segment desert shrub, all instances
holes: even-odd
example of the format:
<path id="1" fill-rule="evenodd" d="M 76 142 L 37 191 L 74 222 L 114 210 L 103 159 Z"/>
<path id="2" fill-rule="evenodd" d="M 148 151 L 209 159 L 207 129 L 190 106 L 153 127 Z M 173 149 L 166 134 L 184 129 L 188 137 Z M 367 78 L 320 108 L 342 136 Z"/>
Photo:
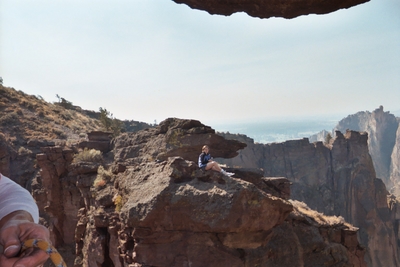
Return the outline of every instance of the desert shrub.
<path id="1" fill-rule="evenodd" d="M 93 186 L 98 189 L 105 186 L 111 179 L 112 177 L 112 172 L 108 170 L 104 169 L 104 167 L 100 165 L 97 171 L 97 175 L 96 178 L 93 183 Z"/>
<path id="2" fill-rule="evenodd" d="M 100 121 L 102 125 L 106 131 L 112 131 L 114 137 L 118 136 L 123 130 L 123 122 L 113 117 L 113 114 L 108 111 L 107 110 L 107 109 L 99 107 L 100 115 Z"/>
<path id="3" fill-rule="evenodd" d="M 42 118 L 45 116 L 44 110 L 42 109 L 37 109 L 37 115 Z"/>
<path id="4" fill-rule="evenodd" d="M 73 117 L 67 110 L 61 113 L 60 114 L 61 117 L 66 120 L 72 120 L 73 118 Z"/>
<path id="5" fill-rule="evenodd" d="M 14 123 L 12 122 L 16 122 L 18 121 L 18 117 L 19 117 L 17 113 L 15 112 L 10 112 L 12 113 L 8 113 L 2 116 L 1 115 L 0 121 L 0 125 L 6 125 Z"/>
<path id="6" fill-rule="evenodd" d="M 107 183 L 106 181 L 98 177 L 97 176 L 93 183 L 93 186 L 97 189 L 99 189 L 105 186 Z"/>
<path id="7" fill-rule="evenodd" d="M 32 152 L 32 151 L 24 147 L 20 147 L 18 150 L 18 154 L 21 155 L 31 154 Z"/>
<path id="8" fill-rule="evenodd" d="M 121 195 L 118 194 L 114 196 L 113 201 L 113 202 L 115 206 L 115 211 L 120 212 L 122 208 L 123 204 L 123 200 Z"/>
<path id="9" fill-rule="evenodd" d="M 31 101 L 22 100 L 20 104 L 22 106 L 32 111 L 35 110 L 36 106 L 34 103 L 30 102 Z"/>
<path id="10" fill-rule="evenodd" d="M 85 148 L 85 149 L 74 155 L 74 162 L 96 162 L 101 163 L 103 160 L 102 152 L 98 150 L 94 149 L 89 149 Z"/>
<path id="11" fill-rule="evenodd" d="M 107 181 L 110 181 L 113 175 L 111 171 L 109 170 L 104 169 L 104 167 L 102 166 L 100 166 L 97 171 L 98 175 L 99 176 L 103 179 Z"/>
<path id="12" fill-rule="evenodd" d="M 60 106 L 66 109 L 72 109 L 74 108 L 73 103 L 69 101 L 64 98 L 60 97 L 57 93 L 56 97 L 57 97 L 59 101 L 58 103 L 53 103 Z"/>
<path id="13" fill-rule="evenodd" d="M 64 131 L 60 129 L 56 128 L 52 128 L 51 131 L 55 134 L 59 136 L 60 136 L 64 134 Z"/>

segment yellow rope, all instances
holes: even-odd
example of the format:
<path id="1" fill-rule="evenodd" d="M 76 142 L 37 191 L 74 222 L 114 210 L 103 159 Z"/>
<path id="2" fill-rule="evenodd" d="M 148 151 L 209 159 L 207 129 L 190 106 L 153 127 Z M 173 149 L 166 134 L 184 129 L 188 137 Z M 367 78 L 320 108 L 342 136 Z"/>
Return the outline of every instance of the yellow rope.
<path id="1" fill-rule="evenodd" d="M 28 248 L 38 248 L 46 252 L 56 267 L 67 267 L 67 266 L 62 257 L 56 249 L 46 241 L 38 239 L 30 239 L 25 241 L 22 245 L 22 251 L 26 250 Z"/>

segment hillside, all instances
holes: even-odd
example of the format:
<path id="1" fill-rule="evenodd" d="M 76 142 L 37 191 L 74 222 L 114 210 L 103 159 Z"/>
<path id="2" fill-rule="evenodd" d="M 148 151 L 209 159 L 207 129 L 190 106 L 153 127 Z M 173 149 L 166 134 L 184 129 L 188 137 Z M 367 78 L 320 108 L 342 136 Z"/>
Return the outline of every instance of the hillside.
<path id="1" fill-rule="evenodd" d="M 65 108 L 59 104 L 55 104 L 49 103 L 40 98 L 11 88 L 0 86 L 0 131 L 5 135 L 9 137 L 17 137 L 12 143 L 18 148 L 25 145 L 30 140 L 78 140 L 86 135 L 84 134 L 90 131 L 99 130 L 102 128 L 99 120 L 92 118 L 80 111 Z"/>
<path id="2" fill-rule="evenodd" d="M 44 147 L 50 145 L 69 145 L 76 144 L 80 141 L 87 140 L 87 132 L 106 130 L 100 120 L 100 112 L 90 111 L 81 108 L 64 99 L 60 98 L 60 102 L 52 103 L 47 102 L 39 97 L 33 95 L 29 95 L 16 89 L 0 85 L 0 144 L 7 147 L 8 154 L 11 155 L 11 162 L 9 170 L 3 170 L 4 174 L 9 176 L 24 186 L 34 176 L 37 171 L 34 167 L 36 154 L 40 152 L 40 147 Z M 133 132 L 153 126 L 148 124 L 131 120 L 120 122 L 122 132 Z M 5 155 L 0 155 L 0 165 L 8 164 Z"/>
<path id="3" fill-rule="evenodd" d="M 214 157 L 233 158 L 247 145 L 243 142 L 226 139 L 216 133 L 212 128 L 194 120 L 167 119 L 156 126 L 133 132 L 125 132 L 111 139 L 110 133 L 100 132 L 101 126 L 96 112 L 85 111 L 64 100 L 59 103 L 48 103 L 38 98 L 10 88 L 0 87 L 1 98 L 0 171 L 22 185 L 30 191 L 38 204 L 42 223 L 49 227 L 52 243 L 59 249 L 69 266 L 81 267 L 106 266 L 112 267 L 179 266 L 235 266 L 242 267 L 265 266 L 301 266 L 318 267 L 322 265 L 329 267 L 346 266 L 366 267 L 364 255 L 371 255 L 357 238 L 358 229 L 345 221 L 342 216 L 328 216 L 310 209 L 305 203 L 291 200 L 290 180 L 280 175 L 265 176 L 258 170 L 242 168 L 226 168 L 236 173 L 234 177 L 228 178 L 217 172 L 199 170 L 196 163 L 198 154 L 204 144 L 211 145 Z M 308 155 L 309 151 L 294 145 L 296 155 Z M 346 140 L 336 146 L 338 151 L 345 151 Z M 385 239 L 373 236 L 372 240 L 384 244 Z M 381 230 L 392 231 L 388 228 L 378 225 Z M 356 147 L 355 153 L 364 153 Z M 104 148 L 99 150 L 89 149 L 95 147 Z M 348 159 L 340 163 L 347 165 Z M 359 171 L 369 171 L 363 167 Z"/>

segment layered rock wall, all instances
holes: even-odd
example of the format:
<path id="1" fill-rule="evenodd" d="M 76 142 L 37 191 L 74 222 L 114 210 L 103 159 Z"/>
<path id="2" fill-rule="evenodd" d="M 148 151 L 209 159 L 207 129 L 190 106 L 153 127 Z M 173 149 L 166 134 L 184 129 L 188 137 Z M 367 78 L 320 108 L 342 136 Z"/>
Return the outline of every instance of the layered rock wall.
<path id="1" fill-rule="evenodd" d="M 344 133 L 348 130 L 368 132 L 368 148 L 372 158 L 377 177 L 382 179 L 386 185 L 388 189 L 399 183 L 398 177 L 395 170 L 399 168 L 399 161 L 395 158 L 400 156 L 395 151 L 397 142 L 396 140 L 400 138 L 398 135 L 399 122 L 394 115 L 384 111 L 382 106 L 372 112 L 365 111 L 350 115 L 340 121 L 334 130 Z"/>
<path id="2" fill-rule="evenodd" d="M 393 184 L 393 188 L 392 192 L 397 196 L 400 196 L 400 118 L 397 118 L 398 124 L 399 122 L 399 126 L 397 129 L 395 142 L 391 156 L 390 171 L 390 180 Z"/>
<path id="3" fill-rule="evenodd" d="M 59 147 L 46 147 L 37 157 L 41 171 L 34 181 L 34 195 L 40 203 L 41 214 L 50 228 L 53 241 L 60 249 L 70 266 L 114 266 L 118 267 L 171 266 L 322 266 L 348 266 L 365 267 L 364 252 L 357 239 L 357 229 L 346 223 L 339 217 L 329 217 L 309 209 L 304 203 L 290 201 L 289 179 L 283 178 L 268 178 L 256 171 L 237 169 L 236 178 L 229 178 L 212 171 L 200 171 L 192 158 L 197 156 L 202 145 L 206 143 L 216 148 L 217 155 L 236 155 L 231 147 L 244 148 L 243 144 L 217 137 L 212 130 L 197 121 L 167 120 L 157 128 L 133 134 L 123 135 L 112 143 L 113 151 L 104 156 L 105 162 L 74 161 L 72 155 L 77 152 L 72 149 Z M 190 160 L 175 155 L 182 153 Z"/>
<path id="4" fill-rule="evenodd" d="M 303 201 L 308 204 L 311 208 L 329 215 L 338 215 L 343 216 L 345 220 L 360 228 L 359 235 L 362 245 L 368 248 L 366 259 L 370 266 L 399 266 L 399 255 L 397 242 L 398 236 L 394 230 L 399 221 L 391 219 L 393 215 L 392 207 L 388 207 L 387 200 L 388 193 L 382 180 L 377 179 L 371 158 L 368 152 L 368 134 L 353 131 L 349 131 L 344 135 L 338 132 L 336 138 L 330 146 L 326 146 L 321 142 L 310 144 L 308 139 L 287 141 L 283 143 L 264 144 L 254 144 L 253 140 L 247 138 L 247 147 L 239 153 L 238 157 L 221 161 L 230 166 L 252 167 L 261 168 L 266 176 L 280 176 L 287 177 L 292 183 L 292 198 Z M 231 139 L 238 136 L 230 136 Z"/>

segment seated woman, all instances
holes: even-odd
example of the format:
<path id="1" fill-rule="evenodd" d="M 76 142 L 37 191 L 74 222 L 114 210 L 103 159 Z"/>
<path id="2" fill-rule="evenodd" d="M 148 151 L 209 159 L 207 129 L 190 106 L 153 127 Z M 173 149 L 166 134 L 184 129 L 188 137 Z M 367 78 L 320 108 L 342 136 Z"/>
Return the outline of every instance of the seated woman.
<path id="1" fill-rule="evenodd" d="M 199 156 L 198 163 L 200 168 L 204 170 L 212 170 L 220 172 L 225 175 L 230 176 L 234 175 L 234 173 L 227 172 L 220 167 L 218 163 L 214 161 L 209 152 L 209 147 L 206 145 L 205 144 L 202 148 L 202 152 Z"/>

